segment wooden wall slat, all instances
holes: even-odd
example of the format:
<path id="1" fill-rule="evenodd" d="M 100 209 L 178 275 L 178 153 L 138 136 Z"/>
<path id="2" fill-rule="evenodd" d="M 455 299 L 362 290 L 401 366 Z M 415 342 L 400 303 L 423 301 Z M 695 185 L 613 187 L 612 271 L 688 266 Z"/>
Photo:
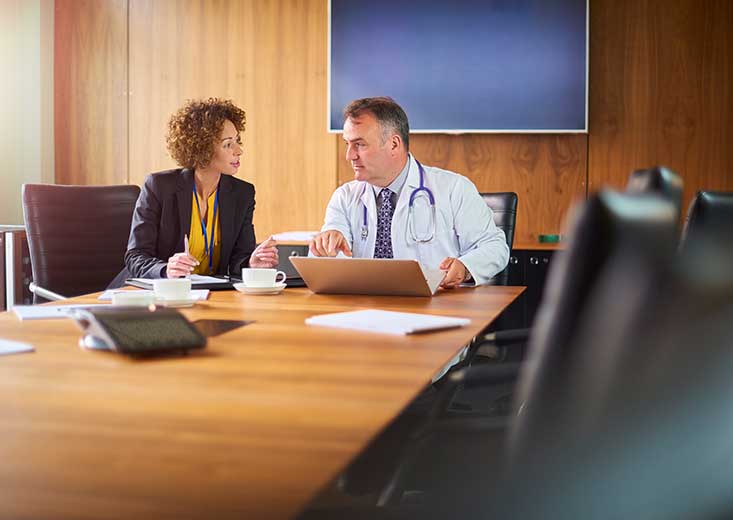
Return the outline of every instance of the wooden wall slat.
<path id="1" fill-rule="evenodd" d="M 127 0 L 111 0 L 103 2 L 92 0 L 55 0 L 54 76 L 55 181 L 61 184 L 126 184 L 128 180 L 127 141 Z"/>

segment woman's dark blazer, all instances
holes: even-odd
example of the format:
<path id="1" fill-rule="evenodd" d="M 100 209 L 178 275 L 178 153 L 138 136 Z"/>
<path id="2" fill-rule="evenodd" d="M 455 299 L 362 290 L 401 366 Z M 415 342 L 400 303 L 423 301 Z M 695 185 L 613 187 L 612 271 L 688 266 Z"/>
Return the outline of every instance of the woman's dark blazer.
<path id="1" fill-rule="evenodd" d="M 173 254 L 184 251 L 184 235 L 190 232 L 194 175 L 192 169 L 176 169 L 151 174 L 146 179 L 138 199 L 132 220 L 131 231 L 125 258 L 125 268 L 110 285 L 110 288 L 122 286 L 126 278 L 134 277 L 147 278 L 162 278 L 166 276 L 167 261 Z M 219 185 L 219 204 L 218 208 L 221 230 L 221 243 L 220 258 L 217 274 L 240 276 L 241 268 L 248 266 L 250 256 L 256 247 L 253 223 L 253 214 L 255 206 L 255 190 L 253 185 L 229 175 L 222 174 Z"/>

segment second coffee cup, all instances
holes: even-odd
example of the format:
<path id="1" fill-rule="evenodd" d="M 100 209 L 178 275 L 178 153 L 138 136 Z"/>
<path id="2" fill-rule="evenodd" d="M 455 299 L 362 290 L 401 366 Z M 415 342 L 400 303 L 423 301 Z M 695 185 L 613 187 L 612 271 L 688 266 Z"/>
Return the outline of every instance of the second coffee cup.
<path id="1" fill-rule="evenodd" d="M 272 268 L 242 268 L 242 282 L 248 287 L 273 287 L 278 283 L 284 283 L 287 277 L 285 273 Z M 278 280 L 279 275 L 282 275 L 282 278 Z"/>
<path id="2" fill-rule="evenodd" d="M 153 280 L 153 286 L 156 299 L 173 301 L 180 300 L 188 300 L 191 296 L 191 280 L 186 278 L 172 278 L 170 279 L 157 279 Z"/>

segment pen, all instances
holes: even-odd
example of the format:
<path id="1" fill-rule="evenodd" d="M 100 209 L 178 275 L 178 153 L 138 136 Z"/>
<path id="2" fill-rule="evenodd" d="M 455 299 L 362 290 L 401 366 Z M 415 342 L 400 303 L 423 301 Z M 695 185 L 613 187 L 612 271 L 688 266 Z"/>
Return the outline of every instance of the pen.
<path id="1" fill-rule="evenodd" d="M 188 255 L 190 256 L 189 247 L 189 243 L 187 234 L 185 234 L 184 237 L 184 252 Z"/>

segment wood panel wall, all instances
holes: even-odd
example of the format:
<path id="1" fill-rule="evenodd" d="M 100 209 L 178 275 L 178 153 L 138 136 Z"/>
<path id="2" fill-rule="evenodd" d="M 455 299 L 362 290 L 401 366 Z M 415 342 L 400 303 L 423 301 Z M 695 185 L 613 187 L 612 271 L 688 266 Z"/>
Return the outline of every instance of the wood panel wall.
<path id="1" fill-rule="evenodd" d="M 593 0 L 591 4 L 590 119 L 588 180 L 591 191 L 605 186 L 624 187 L 631 170 L 661 164 L 670 167 L 683 177 L 685 185 L 685 208 L 698 189 L 733 190 L 733 94 L 731 87 L 733 68 L 733 3 L 729 0 L 679 0 L 675 2 L 660 0 L 633 1 Z"/>
<path id="2" fill-rule="evenodd" d="M 174 166 L 164 150 L 165 120 L 186 98 L 216 96 L 232 98 L 248 112 L 241 176 L 256 184 L 258 205 L 254 216 L 259 238 L 278 231 L 319 228 L 330 193 L 340 183 L 353 177 L 339 136 L 326 134 L 327 1 L 323 0 L 216 1 L 212 0 L 136 0 L 107 2 L 56 0 L 56 181 L 63 183 L 141 182 L 146 173 Z M 569 135 L 485 134 L 412 136 L 412 150 L 421 161 L 465 174 L 483 191 L 516 191 L 520 198 L 515 244 L 531 248 L 540 233 L 558 233 L 571 202 L 603 186 L 623 187 L 631 170 L 661 163 L 676 170 L 684 177 L 686 203 L 698 188 L 733 190 L 733 156 L 730 150 L 733 104 L 730 95 L 733 5 L 729 0 L 681 0 L 671 3 L 660 0 L 591 0 L 589 134 Z M 129 63 L 129 97 L 118 97 L 125 89 Z M 129 120 L 129 145 L 124 138 Z"/>
<path id="3" fill-rule="evenodd" d="M 55 0 L 54 83 L 55 180 L 61 184 L 124 184 L 128 182 L 127 103 L 127 0 Z"/>

